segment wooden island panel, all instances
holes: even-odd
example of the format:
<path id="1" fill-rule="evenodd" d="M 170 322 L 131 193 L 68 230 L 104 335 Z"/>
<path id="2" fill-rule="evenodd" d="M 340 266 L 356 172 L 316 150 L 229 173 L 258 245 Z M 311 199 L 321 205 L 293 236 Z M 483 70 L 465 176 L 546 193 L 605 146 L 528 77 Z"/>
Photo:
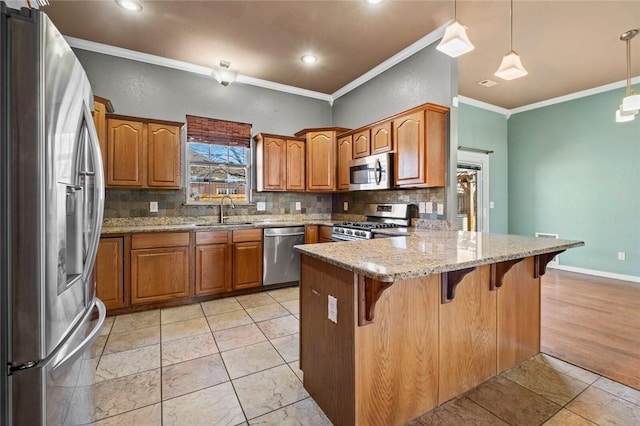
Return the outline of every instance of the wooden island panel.
<path id="1" fill-rule="evenodd" d="M 457 287 L 453 301 L 440 305 L 439 320 L 440 339 L 439 394 L 438 399 L 440 404 L 478 385 L 496 374 L 496 293 L 489 290 L 490 265 L 483 265 L 466 275 Z"/>
<path id="2" fill-rule="evenodd" d="M 440 302 L 438 274 L 397 282 L 383 292 L 375 307 L 375 317 L 372 323 L 355 329 L 356 356 L 355 360 L 356 414 L 357 424 L 368 425 L 391 425 L 402 424 L 437 406 L 438 386 L 438 310 Z"/>
<path id="3" fill-rule="evenodd" d="M 506 370 L 540 352 L 540 324 L 541 318 L 540 313 L 541 299 L 539 278 L 534 278 L 534 257 L 528 257 L 522 262 L 516 264 L 504 275 L 504 283 L 497 291 L 497 347 L 498 351 L 497 366 L 498 373 Z"/>
<path id="4" fill-rule="evenodd" d="M 355 287 L 348 284 L 353 282 L 354 276 L 352 272 L 325 263 L 301 254 L 300 299 L 300 368 L 304 371 L 303 380 L 305 388 L 335 425 L 355 425 L 355 396 L 354 357 Z M 328 318 L 328 294 L 337 298 L 338 324 L 331 322 Z"/>

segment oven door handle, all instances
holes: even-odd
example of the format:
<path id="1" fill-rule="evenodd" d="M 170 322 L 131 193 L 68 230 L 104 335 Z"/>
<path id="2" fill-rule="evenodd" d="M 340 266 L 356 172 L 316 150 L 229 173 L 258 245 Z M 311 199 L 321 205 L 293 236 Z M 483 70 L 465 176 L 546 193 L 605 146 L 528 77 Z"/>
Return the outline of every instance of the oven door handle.
<path id="1" fill-rule="evenodd" d="M 374 168 L 375 174 L 375 179 L 376 185 L 379 185 L 382 179 L 382 174 L 383 172 L 381 163 L 379 159 L 376 159 Z"/>

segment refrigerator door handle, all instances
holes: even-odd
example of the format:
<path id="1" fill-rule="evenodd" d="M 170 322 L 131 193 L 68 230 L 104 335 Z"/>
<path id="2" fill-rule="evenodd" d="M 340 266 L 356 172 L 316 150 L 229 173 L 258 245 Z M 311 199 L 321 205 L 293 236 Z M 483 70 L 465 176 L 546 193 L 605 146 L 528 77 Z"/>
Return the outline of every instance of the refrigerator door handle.
<path id="1" fill-rule="evenodd" d="M 94 343 L 97 338 L 106 318 L 106 308 L 103 302 L 99 299 L 95 298 L 95 306 L 98 310 L 99 316 L 94 328 L 83 341 L 66 356 L 54 366 L 52 368 L 50 374 L 54 379 L 60 376 L 65 371 L 67 367 L 74 363 L 77 359 L 81 357 L 84 353 Z M 91 313 L 92 309 L 87 310 L 88 315 Z"/>
<path id="2" fill-rule="evenodd" d="M 91 274 L 93 269 L 99 243 L 102 223 L 103 219 L 104 201 L 104 183 L 103 166 L 98 138 L 91 112 L 86 102 L 83 102 L 84 120 L 85 120 L 89 143 L 87 148 L 93 160 L 93 173 L 87 170 L 78 171 L 85 175 L 93 175 L 95 180 L 95 204 L 97 208 L 93 223 L 91 227 L 93 234 L 89 246 L 87 256 L 88 260 L 85 264 L 85 280 L 89 280 Z"/>

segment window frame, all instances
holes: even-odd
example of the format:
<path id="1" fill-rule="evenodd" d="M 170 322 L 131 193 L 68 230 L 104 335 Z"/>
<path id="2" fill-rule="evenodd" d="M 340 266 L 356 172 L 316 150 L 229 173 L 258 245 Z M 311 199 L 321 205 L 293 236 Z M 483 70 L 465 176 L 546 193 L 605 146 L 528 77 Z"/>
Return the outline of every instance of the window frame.
<path id="1" fill-rule="evenodd" d="M 190 194 L 191 175 L 190 170 L 192 164 L 189 160 L 189 143 L 187 140 L 187 133 L 185 130 L 183 137 L 183 148 L 182 152 L 185 188 L 185 200 L 184 205 L 201 206 L 206 206 L 219 205 L 220 201 L 191 201 Z M 247 160 L 246 166 L 247 170 L 246 187 L 247 188 L 245 201 L 238 201 L 234 200 L 235 205 L 254 205 L 253 199 L 254 177 L 255 174 L 253 157 L 254 155 L 254 141 L 252 136 L 249 141 L 249 146 L 244 149 L 248 150 L 246 154 Z M 213 195 L 219 195 L 214 190 Z"/>

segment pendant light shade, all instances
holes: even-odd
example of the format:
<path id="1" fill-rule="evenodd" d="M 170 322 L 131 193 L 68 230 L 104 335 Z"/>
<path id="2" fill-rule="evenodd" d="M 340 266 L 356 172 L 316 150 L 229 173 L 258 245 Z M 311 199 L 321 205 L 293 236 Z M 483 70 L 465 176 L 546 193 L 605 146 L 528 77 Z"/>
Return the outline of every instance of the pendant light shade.
<path id="1" fill-rule="evenodd" d="M 465 27 L 461 23 L 456 20 L 447 27 L 445 31 L 445 34 L 441 41 L 437 47 L 438 50 L 454 58 L 471 51 L 475 48 L 473 44 L 470 41 L 466 33 Z"/>
<path id="2" fill-rule="evenodd" d="M 513 0 L 511 0 L 510 7 L 510 50 L 503 58 L 500 67 L 495 73 L 496 76 L 505 80 L 511 80 L 526 76 L 528 73 L 522 64 L 520 57 L 513 49 Z"/>
<path id="3" fill-rule="evenodd" d="M 514 51 L 509 51 L 503 58 L 500 66 L 498 70 L 495 75 L 505 80 L 511 80 L 525 76 L 529 73 L 526 70 L 523 66 L 520 58 L 518 54 Z"/>
<path id="4" fill-rule="evenodd" d="M 636 111 L 640 110 L 640 94 L 632 94 L 623 98 L 622 109 L 623 111 L 628 112 Z"/>
<path id="5" fill-rule="evenodd" d="M 620 108 L 616 110 L 616 115 L 615 113 L 617 123 L 633 121 L 635 119 L 635 115 L 639 112 L 638 111 L 630 112 L 625 112 L 622 105 L 620 105 Z"/>
<path id="6" fill-rule="evenodd" d="M 457 19 L 457 2 L 454 0 L 454 21 L 446 28 L 445 33 L 441 41 L 436 48 L 449 56 L 455 58 L 470 51 L 474 50 L 474 46 L 470 41 L 466 33 L 466 28 Z"/>

